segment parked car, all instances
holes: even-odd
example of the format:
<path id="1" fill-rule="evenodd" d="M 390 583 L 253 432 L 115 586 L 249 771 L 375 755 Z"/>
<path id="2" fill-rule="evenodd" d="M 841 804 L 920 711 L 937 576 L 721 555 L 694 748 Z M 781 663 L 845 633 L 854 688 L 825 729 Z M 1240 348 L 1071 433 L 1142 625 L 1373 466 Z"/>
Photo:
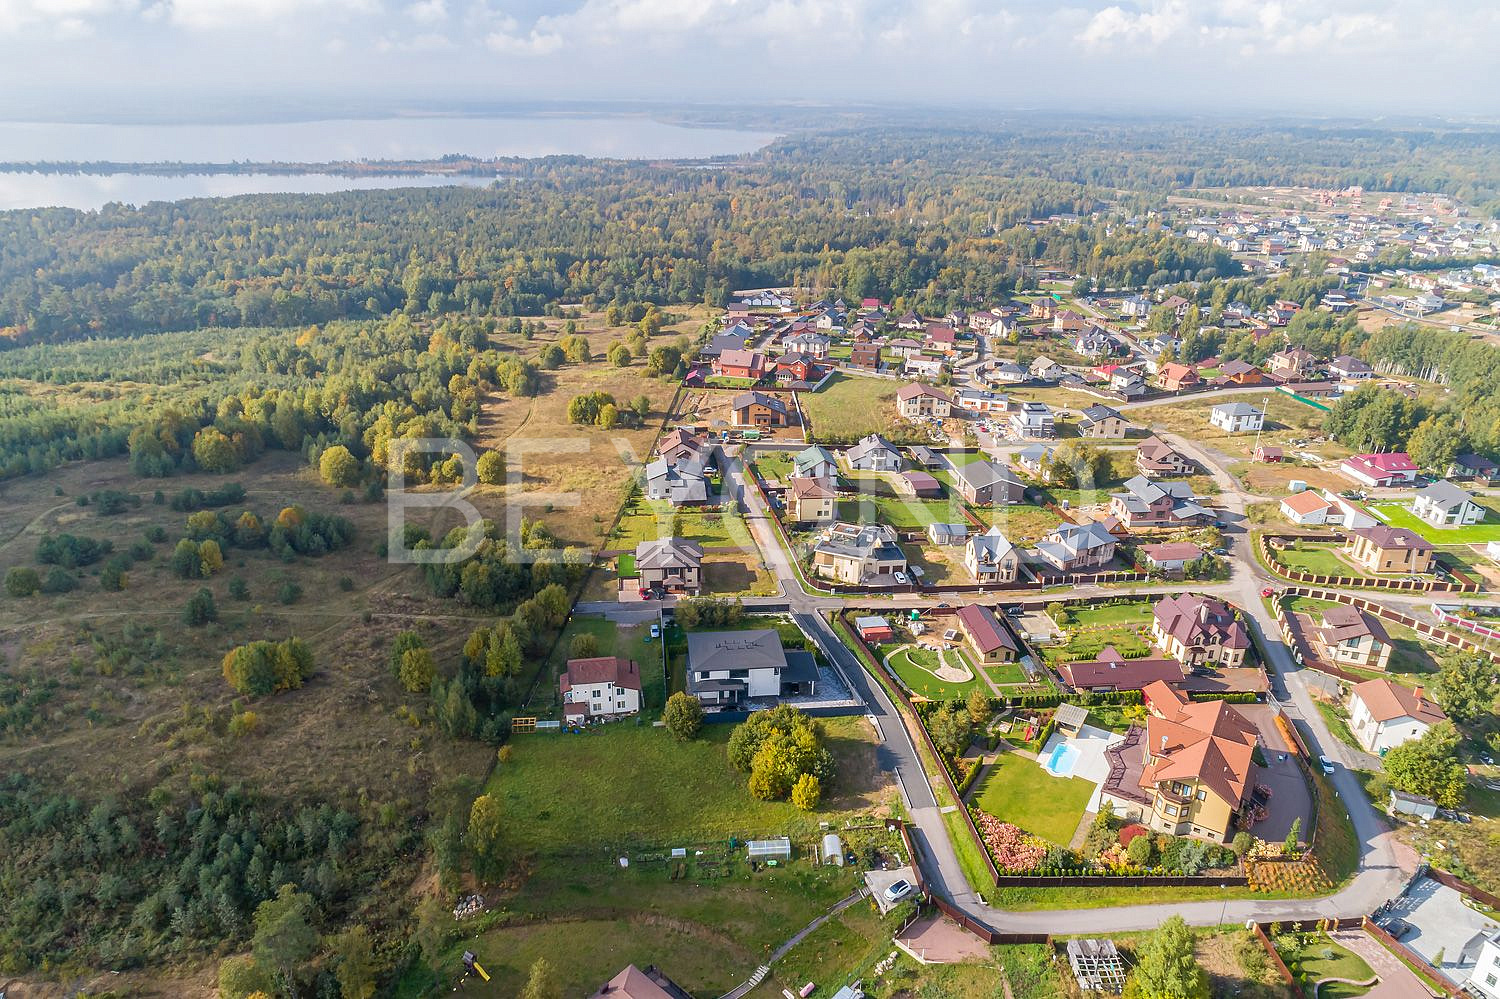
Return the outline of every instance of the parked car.
<path id="1" fill-rule="evenodd" d="M 654 623 L 650 625 L 649 634 L 651 639 L 655 639 L 660 637 L 660 624 Z"/>
<path id="2" fill-rule="evenodd" d="M 911 882 L 901 878 L 888 886 L 884 892 L 885 901 L 892 904 L 899 902 L 916 889 Z"/>
<path id="3" fill-rule="evenodd" d="M 1335 771 L 1335 764 L 1326 756 L 1319 756 L 1319 764 L 1322 770 L 1325 775 L 1332 775 Z"/>
<path id="4" fill-rule="evenodd" d="M 1394 938 L 1400 940 L 1411 933 L 1413 928 L 1410 923 L 1398 917 L 1390 917 L 1377 924 Z"/>
<path id="5" fill-rule="evenodd" d="M 900 585 L 904 585 L 908 582 L 908 578 L 904 572 L 896 571 L 898 572 L 893 573 L 893 577 L 896 583 Z"/>

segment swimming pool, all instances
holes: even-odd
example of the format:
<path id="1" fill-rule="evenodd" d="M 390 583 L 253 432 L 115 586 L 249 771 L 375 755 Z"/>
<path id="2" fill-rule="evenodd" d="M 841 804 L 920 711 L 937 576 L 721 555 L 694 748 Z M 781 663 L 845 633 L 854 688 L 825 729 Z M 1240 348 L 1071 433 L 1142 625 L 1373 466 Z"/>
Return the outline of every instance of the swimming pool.
<path id="1" fill-rule="evenodd" d="M 1077 748 L 1067 742 L 1062 742 L 1055 747 L 1044 764 L 1044 769 L 1055 776 L 1062 777 L 1071 775 L 1073 768 L 1077 761 L 1080 754 Z"/>

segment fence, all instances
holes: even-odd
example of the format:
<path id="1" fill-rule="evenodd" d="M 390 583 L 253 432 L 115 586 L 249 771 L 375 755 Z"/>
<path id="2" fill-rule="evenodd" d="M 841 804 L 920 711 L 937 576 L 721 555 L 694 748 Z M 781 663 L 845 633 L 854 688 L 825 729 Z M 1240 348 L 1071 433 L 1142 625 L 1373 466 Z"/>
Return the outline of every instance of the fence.
<path id="1" fill-rule="evenodd" d="M 1096 875 L 1062 875 L 1052 876 L 1030 875 L 999 875 L 996 879 L 997 887 L 1139 887 L 1162 886 L 1241 887 L 1249 885 L 1249 877 L 1241 875 L 1215 877 L 1202 875 L 1122 875 L 1118 876 Z"/>
<path id="2" fill-rule="evenodd" d="M 1413 579 L 1406 577 L 1396 579 L 1373 576 L 1350 577 L 1319 575 L 1288 567 L 1277 558 L 1271 543 L 1272 539 L 1283 540 L 1311 539 L 1342 541 L 1341 536 L 1289 535 L 1262 533 L 1258 542 L 1263 561 L 1278 575 L 1297 582 L 1320 586 L 1352 587 L 1410 592 L 1442 592 L 1471 593 L 1480 591 L 1480 583 L 1450 563 L 1444 567 L 1454 577 L 1453 581 L 1430 578 Z"/>
<path id="3" fill-rule="evenodd" d="M 850 703 L 846 705 L 798 706 L 800 713 L 812 717 L 826 718 L 862 715 L 869 713 L 863 705 Z M 704 713 L 703 720 L 705 724 L 736 723 L 746 720 L 754 712 L 746 711 L 712 711 Z"/>
<path id="4" fill-rule="evenodd" d="M 975 919 L 932 891 L 923 873 L 916 845 L 905 823 L 900 823 L 899 832 L 911 863 L 918 890 L 943 914 L 956 922 L 964 929 L 991 945 L 1000 942 L 1000 934 L 991 928 Z"/>
<path id="5" fill-rule="evenodd" d="M 1361 923 L 1361 928 L 1405 963 L 1411 971 L 1440 993 L 1448 996 L 1455 997 L 1463 995 L 1463 989 L 1443 973 L 1431 967 L 1423 957 L 1406 946 L 1366 916 Z"/>
<path id="6" fill-rule="evenodd" d="M 1344 603 L 1388 621 L 1396 623 L 1415 631 L 1418 635 L 1443 645 L 1488 656 L 1494 661 L 1500 662 L 1500 653 L 1479 643 L 1391 609 L 1364 597 L 1346 594 L 1336 591 L 1303 586 L 1284 587 L 1283 593 L 1314 599 Z"/>
<path id="7" fill-rule="evenodd" d="M 1442 621 L 1470 631 L 1483 637 L 1500 640 L 1500 629 L 1494 628 L 1481 624 L 1474 620 L 1457 615 L 1438 605 L 1434 605 L 1433 609 L 1434 615 Z"/>
<path id="8" fill-rule="evenodd" d="M 1449 872 L 1436 868 L 1428 867 L 1427 876 L 1445 886 L 1453 889 L 1493 909 L 1500 909 L 1500 898 L 1460 879 Z"/>

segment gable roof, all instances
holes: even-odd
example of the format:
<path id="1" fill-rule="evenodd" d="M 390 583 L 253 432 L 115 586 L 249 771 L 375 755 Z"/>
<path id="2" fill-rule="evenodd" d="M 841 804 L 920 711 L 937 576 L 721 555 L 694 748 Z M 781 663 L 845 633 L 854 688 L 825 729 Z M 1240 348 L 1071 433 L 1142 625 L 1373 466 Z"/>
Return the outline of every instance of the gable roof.
<path id="1" fill-rule="evenodd" d="M 1385 525 L 1377 525 L 1372 527 L 1353 529 L 1347 533 L 1369 540 L 1375 547 L 1384 550 L 1393 549 L 1431 550 L 1432 545 L 1415 532 L 1406 528 L 1398 528 Z"/>
<path id="2" fill-rule="evenodd" d="M 893 445 L 878 434 L 873 434 L 864 438 L 845 452 L 845 457 L 852 463 L 864 457 L 877 451 L 885 451 L 895 455 L 899 458 L 899 453 Z"/>
<path id="3" fill-rule="evenodd" d="M 1183 561 L 1193 561 L 1203 556 L 1204 550 L 1198 545 L 1188 542 L 1154 544 L 1141 546 L 1140 550 L 1150 559 L 1157 562 L 1182 560 Z"/>
<path id="4" fill-rule="evenodd" d="M 1143 690 L 1151 712 L 1147 722 L 1146 752 L 1151 756 L 1139 779 L 1142 788 L 1166 781 L 1198 781 L 1234 807 L 1242 803 L 1249 785 L 1254 749 L 1259 739 L 1254 725 L 1239 711 L 1223 701 L 1194 702 L 1162 681 L 1154 681 Z"/>
<path id="5" fill-rule="evenodd" d="M 1335 505 L 1316 492 L 1308 490 L 1281 499 L 1281 505 L 1300 516 L 1304 516 L 1325 509 L 1331 508 Z"/>
<path id="6" fill-rule="evenodd" d="M 1097 423 L 1110 419 L 1123 419 L 1119 412 L 1107 406 L 1099 404 L 1093 404 L 1082 410 L 1082 422 Z"/>
<path id="7" fill-rule="evenodd" d="M 748 408 L 752 405 L 760 405 L 778 413 L 785 415 L 787 411 L 786 405 L 778 398 L 758 392 L 751 391 L 739 394 L 732 401 L 732 408 L 736 411 Z"/>
<path id="8" fill-rule="evenodd" d="M 1473 495 L 1447 480 L 1440 480 L 1418 491 L 1416 497 L 1434 505 L 1440 510 L 1448 511 L 1473 501 Z"/>
<path id="9" fill-rule="evenodd" d="M 925 396 L 937 399 L 951 404 L 951 399 L 945 394 L 932 387 L 918 383 L 912 383 L 902 387 L 896 394 L 898 401 L 904 401 Z"/>
<path id="10" fill-rule="evenodd" d="M 982 459 L 977 461 L 957 465 L 954 470 L 956 476 L 973 488 L 979 489 L 1003 483 L 1007 485 L 1023 486 L 1020 481 L 1008 466 L 998 465 L 987 460 Z"/>
<path id="11" fill-rule="evenodd" d="M 968 547 L 974 554 L 977 564 L 982 565 L 994 565 L 1015 550 L 1015 546 L 1007 539 L 998 526 L 993 526 L 983 534 L 974 535 L 968 538 Z"/>
<path id="12" fill-rule="evenodd" d="M 688 634 L 688 665 L 691 670 L 704 670 L 786 668 L 786 656 L 778 633 L 773 628 L 741 631 L 695 632 Z"/>
<path id="13" fill-rule="evenodd" d="M 1248 649 L 1250 645 L 1248 633 L 1224 601 L 1197 594 L 1184 593 L 1162 598 L 1153 606 L 1153 616 L 1160 629 L 1189 648 L 1218 644 L 1230 649 Z"/>
<path id="14" fill-rule="evenodd" d="M 792 478 L 790 482 L 790 489 L 793 496 L 798 499 L 817 499 L 834 497 L 836 493 L 823 484 L 821 480 L 814 477 L 798 476 Z"/>
<path id="15" fill-rule="evenodd" d="M 1015 641 L 989 608 L 976 604 L 968 604 L 958 610 L 957 617 L 979 650 L 985 654 L 1001 648 L 1019 652 Z"/>
<path id="16" fill-rule="evenodd" d="M 1376 721 L 1385 722 L 1408 716 L 1431 726 L 1447 719 L 1446 715 L 1439 706 L 1426 698 L 1420 690 L 1414 690 L 1384 678 L 1366 680 L 1352 687 L 1352 694 L 1360 699 Z"/>
<path id="17" fill-rule="evenodd" d="M 703 557 L 703 548 L 698 542 L 676 537 L 669 537 L 656 540 L 643 541 L 637 546 L 635 555 L 637 569 L 646 568 L 667 568 L 686 565 L 700 565 Z"/>
<path id="18" fill-rule="evenodd" d="M 639 691 L 641 687 L 639 671 L 635 662 L 621 657 L 609 656 L 568 660 L 560 682 L 560 689 L 567 692 L 572 686 L 612 683 L 619 687 Z"/>
<path id="19" fill-rule="evenodd" d="M 1065 663 L 1057 669 L 1070 687 L 1083 688 L 1107 686 L 1122 690 L 1141 689 L 1154 682 L 1171 683 L 1182 680 L 1184 673 L 1182 665 L 1172 658 L 1146 658 L 1126 659 L 1112 646 L 1105 646 L 1094 660 Z"/>
<path id="20" fill-rule="evenodd" d="M 1338 605 L 1326 609 L 1322 616 L 1322 627 L 1318 630 L 1326 643 L 1333 644 L 1352 639 L 1371 637 L 1381 644 L 1389 644 L 1389 639 L 1378 619 L 1350 606 Z"/>

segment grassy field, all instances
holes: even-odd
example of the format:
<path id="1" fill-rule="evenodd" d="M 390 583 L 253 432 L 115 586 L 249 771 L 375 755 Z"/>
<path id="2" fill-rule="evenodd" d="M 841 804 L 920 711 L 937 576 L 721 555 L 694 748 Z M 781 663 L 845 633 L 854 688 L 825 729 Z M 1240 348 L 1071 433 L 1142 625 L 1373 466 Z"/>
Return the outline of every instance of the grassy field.
<path id="1" fill-rule="evenodd" d="M 976 516 L 986 525 L 999 527 L 1009 541 L 1017 545 L 1024 545 L 1038 541 L 1057 528 L 1061 522 L 1060 518 L 1048 508 L 1032 504 L 1016 504 L 1008 506 L 995 506 L 975 509 Z"/>
<path id="2" fill-rule="evenodd" d="M 974 689 L 989 690 L 982 680 L 976 676 L 967 681 L 956 683 L 940 679 L 929 670 L 938 666 L 937 653 L 932 650 L 909 646 L 891 655 L 890 662 L 891 668 L 901 679 L 906 688 L 917 695 L 936 700 L 946 700 L 966 697 Z M 956 652 L 949 651 L 948 659 L 956 665 L 960 658 Z"/>
<path id="3" fill-rule="evenodd" d="M 792 477 L 795 471 L 794 458 L 796 452 L 786 451 L 761 451 L 756 454 L 754 465 L 764 480 L 779 480 L 784 483 Z"/>
<path id="4" fill-rule="evenodd" d="M 1370 578 L 1370 574 L 1343 558 L 1338 545 L 1321 545 L 1302 542 L 1295 548 L 1287 547 L 1275 553 L 1277 560 L 1287 568 L 1320 575 L 1356 578 Z"/>
<path id="5" fill-rule="evenodd" d="M 560 713 L 561 704 L 555 683 L 568 659 L 571 640 L 577 635 L 586 634 L 594 636 L 599 656 L 618 656 L 635 660 L 641 672 L 643 707 L 648 712 L 659 711 L 665 704 L 666 694 L 662 666 L 661 643 L 649 639 L 649 624 L 622 626 L 601 617 L 579 615 L 570 620 L 561 639 L 546 665 L 545 682 L 539 686 L 527 708 L 532 711 L 547 710 Z"/>
<path id="6" fill-rule="evenodd" d="M 1486 514 L 1481 523 L 1459 527 L 1435 527 L 1420 519 L 1403 504 L 1381 504 L 1373 506 L 1372 512 L 1393 527 L 1411 529 L 1433 544 L 1440 546 L 1485 544 L 1491 541 L 1500 541 L 1500 515 L 1493 506 L 1492 501 L 1482 502 L 1486 509 Z"/>
<path id="7" fill-rule="evenodd" d="M 1024 670 L 1019 663 L 1005 663 L 1007 664 L 987 665 L 982 667 L 984 673 L 994 684 L 1003 685 L 1028 684 L 1028 681 Z"/>
<path id="8" fill-rule="evenodd" d="M 734 556 L 719 554 L 706 554 L 703 564 L 704 592 L 717 596 L 767 596 L 776 594 L 776 582 L 772 575 L 761 567 L 761 562 L 758 552 L 753 554 Z"/>
<path id="9" fill-rule="evenodd" d="M 695 541 L 709 549 L 717 548 L 755 550 L 754 543 L 742 518 L 733 510 L 708 511 L 685 508 L 674 511 L 666 501 L 649 501 L 638 498 L 621 518 L 607 545 L 611 549 L 635 549 L 641 542 L 669 536 L 673 522 L 680 524 L 680 536 Z"/>
<path id="10" fill-rule="evenodd" d="M 859 377 L 835 373 L 818 392 L 802 394 L 801 399 L 805 414 L 811 425 L 809 437 L 821 440 L 853 440 L 872 433 L 885 431 L 898 421 L 894 399 L 900 383 L 883 379 Z"/>
<path id="11" fill-rule="evenodd" d="M 839 500 L 837 504 L 837 519 L 855 523 L 880 523 L 901 529 L 923 529 L 933 523 L 967 523 L 962 511 L 962 501 L 954 494 L 953 498 L 928 500 L 904 497 L 864 495 L 856 499 Z"/>
<path id="12" fill-rule="evenodd" d="M 1254 433 L 1229 434 L 1209 422 L 1212 409 L 1219 404 L 1239 402 L 1262 408 L 1262 397 L 1251 392 L 1236 396 L 1151 407 L 1138 413 L 1141 422 L 1150 424 L 1153 430 L 1165 430 L 1182 434 L 1197 442 L 1233 455 L 1250 456 L 1258 436 Z M 1327 414 L 1312 407 L 1301 404 L 1268 386 L 1265 391 L 1266 426 L 1260 437 L 1260 444 L 1287 447 L 1294 441 L 1322 435 L 1321 427 Z M 1332 443 L 1319 445 L 1313 450 L 1327 459 L 1344 458 L 1350 451 Z"/>
<path id="13" fill-rule="evenodd" d="M 1047 773 L 1037 762 L 1012 753 L 1000 755 L 984 777 L 973 802 L 982 810 L 1057 845 L 1068 846 L 1081 820 L 1094 787 L 1090 782 L 1077 777 L 1057 778 Z"/>

